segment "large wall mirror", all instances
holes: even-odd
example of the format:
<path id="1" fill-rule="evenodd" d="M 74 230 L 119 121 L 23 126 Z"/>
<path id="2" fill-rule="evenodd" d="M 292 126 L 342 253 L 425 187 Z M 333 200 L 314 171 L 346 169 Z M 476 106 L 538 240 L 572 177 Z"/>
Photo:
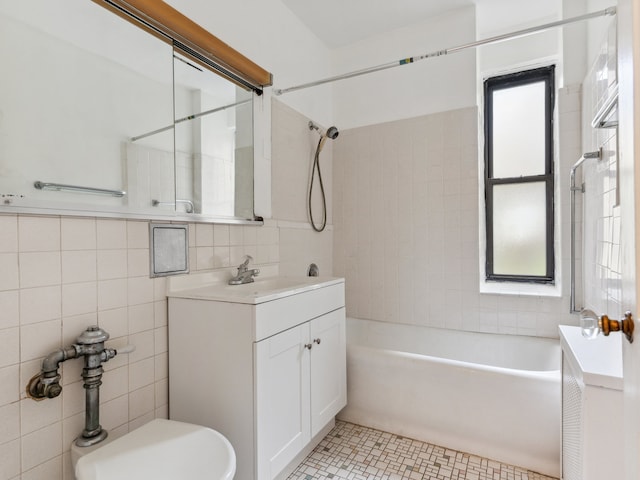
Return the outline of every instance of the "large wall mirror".
<path id="1" fill-rule="evenodd" d="M 0 191 L 1 211 L 121 216 L 139 218 L 175 218 L 197 221 L 254 222 L 253 179 L 253 92 L 211 71 L 157 35 L 153 35 L 89 0 L 24 0 L 19 2 L 0 0 L 0 59 L 4 68 L 0 80 Z"/>

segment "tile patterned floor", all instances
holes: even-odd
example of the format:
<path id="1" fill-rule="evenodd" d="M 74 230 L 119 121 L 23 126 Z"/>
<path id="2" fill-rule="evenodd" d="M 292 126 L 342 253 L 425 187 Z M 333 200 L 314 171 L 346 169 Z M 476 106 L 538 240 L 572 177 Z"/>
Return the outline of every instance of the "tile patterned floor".
<path id="1" fill-rule="evenodd" d="M 388 433 L 344 422 L 338 421 L 335 428 L 330 432 L 296 470 L 286 480 L 323 480 L 327 479 L 368 480 L 557 480 L 550 477 L 513 466 Z"/>

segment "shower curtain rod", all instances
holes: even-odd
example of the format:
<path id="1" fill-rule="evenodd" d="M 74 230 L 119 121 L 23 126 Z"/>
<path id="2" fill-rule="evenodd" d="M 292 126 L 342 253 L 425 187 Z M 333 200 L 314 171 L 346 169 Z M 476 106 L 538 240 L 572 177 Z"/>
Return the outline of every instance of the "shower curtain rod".
<path id="1" fill-rule="evenodd" d="M 130 137 L 129 141 L 132 142 L 169 130 L 173 128 L 178 124 L 186 121 L 196 119 L 210 114 L 219 112 L 229 108 L 240 106 L 244 105 L 252 101 L 252 98 L 249 99 L 226 105 L 208 110 L 195 114 L 189 115 L 185 117 L 175 120 L 173 124 L 136 136 Z"/>
<path id="2" fill-rule="evenodd" d="M 469 43 L 413 57 L 406 58 L 384 64 L 355 71 L 311 82 L 282 89 L 274 89 L 275 95 L 280 95 L 291 92 L 336 81 L 350 78 L 412 63 L 429 58 L 442 56 L 461 51 L 467 49 L 500 42 L 529 35 L 546 30 L 569 24 L 583 21 L 602 16 L 612 16 L 616 14 L 616 7 L 610 7 L 603 10 L 581 15 L 574 17 L 520 30 L 505 34 L 495 36 Z"/>

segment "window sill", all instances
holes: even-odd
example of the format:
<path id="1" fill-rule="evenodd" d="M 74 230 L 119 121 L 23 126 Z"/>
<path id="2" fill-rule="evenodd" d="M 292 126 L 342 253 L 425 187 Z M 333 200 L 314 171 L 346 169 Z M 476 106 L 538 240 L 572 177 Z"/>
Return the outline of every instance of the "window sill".
<path id="1" fill-rule="evenodd" d="M 528 283 L 491 281 L 481 280 L 480 283 L 480 293 L 510 295 L 525 295 L 551 297 L 561 297 L 562 293 L 559 284 L 540 284 Z"/>

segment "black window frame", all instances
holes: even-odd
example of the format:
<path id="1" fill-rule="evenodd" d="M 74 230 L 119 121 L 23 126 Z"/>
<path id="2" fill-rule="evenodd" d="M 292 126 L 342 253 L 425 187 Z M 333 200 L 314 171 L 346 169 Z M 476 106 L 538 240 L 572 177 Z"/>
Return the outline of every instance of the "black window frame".
<path id="1" fill-rule="evenodd" d="M 555 90 L 555 65 L 487 78 L 484 83 L 485 184 L 486 255 L 485 275 L 486 281 L 522 282 L 550 284 L 555 282 L 554 218 L 554 140 L 553 136 L 554 122 Z M 530 275 L 497 274 L 493 272 L 494 251 L 493 246 L 493 187 L 497 185 L 515 185 L 530 182 L 544 182 L 546 189 L 546 274 L 542 276 Z M 537 175 L 503 178 L 493 178 L 493 91 L 540 82 L 544 82 L 545 86 L 545 172 L 541 175 Z"/>

